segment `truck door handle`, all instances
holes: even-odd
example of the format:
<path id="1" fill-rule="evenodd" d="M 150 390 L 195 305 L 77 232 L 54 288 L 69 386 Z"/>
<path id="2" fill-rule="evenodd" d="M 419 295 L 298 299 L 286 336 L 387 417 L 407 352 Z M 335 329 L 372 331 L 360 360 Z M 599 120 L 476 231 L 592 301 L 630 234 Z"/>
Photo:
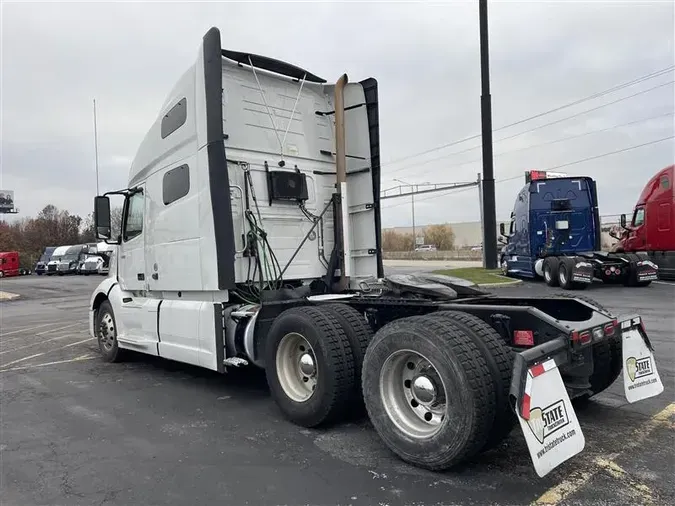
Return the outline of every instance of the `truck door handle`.
<path id="1" fill-rule="evenodd" d="M 145 277 L 143 273 L 138 273 L 137 275 L 137 279 L 141 281 L 142 281 L 146 278 Z"/>
<path id="2" fill-rule="evenodd" d="M 158 274 L 157 273 L 153 273 L 152 275 L 152 279 L 155 280 L 159 279 L 158 278 Z"/>

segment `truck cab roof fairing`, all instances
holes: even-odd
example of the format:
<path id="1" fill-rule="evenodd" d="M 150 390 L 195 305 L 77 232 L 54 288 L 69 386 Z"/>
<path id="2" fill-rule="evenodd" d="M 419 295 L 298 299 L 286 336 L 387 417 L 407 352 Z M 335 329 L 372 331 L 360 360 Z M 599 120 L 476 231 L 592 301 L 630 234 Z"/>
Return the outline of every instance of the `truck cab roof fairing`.
<path id="1" fill-rule="evenodd" d="M 328 81 L 292 64 L 271 58 L 255 54 L 222 49 L 221 53 L 223 57 L 230 59 L 242 65 L 253 66 L 257 69 L 261 69 L 295 79 L 322 84 Z"/>

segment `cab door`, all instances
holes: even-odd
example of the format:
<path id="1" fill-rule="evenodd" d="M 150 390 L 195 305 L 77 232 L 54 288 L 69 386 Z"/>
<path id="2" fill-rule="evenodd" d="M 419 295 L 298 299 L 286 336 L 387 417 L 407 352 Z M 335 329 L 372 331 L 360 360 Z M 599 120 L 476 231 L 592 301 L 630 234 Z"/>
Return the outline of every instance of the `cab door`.
<path id="1" fill-rule="evenodd" d="M 146 211 L 145 184 L 137 186 L 139 191 L 131 195 L 126 203 L 122 226 L 121 243 L 119 247 L 119 262 L 118 269 L 121 288 L 126 291 L 139 292 L 146 290 L 147 283 L 145 273 L 145 238 L 144 223 Z"/>

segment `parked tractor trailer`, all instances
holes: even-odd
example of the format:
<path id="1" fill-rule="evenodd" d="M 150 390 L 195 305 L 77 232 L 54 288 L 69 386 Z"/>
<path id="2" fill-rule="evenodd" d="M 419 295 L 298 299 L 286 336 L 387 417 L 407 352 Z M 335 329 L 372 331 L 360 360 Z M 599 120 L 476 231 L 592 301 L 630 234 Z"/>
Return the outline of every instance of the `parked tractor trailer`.
<path id="1" fill-rule="evenodd" d="M 639 315 L 615 316 L 593 300 L 560 294 L 538 299 L 493 296 L 460 279 L 429 274 L 384 276 L 381 239 L 379 105 L 377 80 L 371 78 L 351 83 L 345 73 L 333 84 L 301 67 L 259 55 L 222 49 L 219 29 L 206 32 L 196 59 L 175 84 L 141 144 L 131 167 L 127 187 L 95 198 L 94 215 L 98 237 L 115 245 L 109 276 L 95 289 L 90 302 L 89 327 L 105 361 L 118 362 L 131 350 L 191 364 L 224 373 L 232 367 L 258 367 L 265 371 L 272 398 L 287 419 L 303 428 L 325 425 L 367 413 L 383 443 L 407 463 L 434 470 L 449 468 L 499 444 L 517 424 L 523 431 L 536 472 L 541 476 L 583 450 L 586 441 L 570 399 L 591 397 L 608 388 L 618 377 L 625 363 L 624 388 L 629 403 L 657 395 L 663 390 L 646 330 Z M 110 195 L 124 199 L 121 236 L 111 237 Z"/>
<path id="2" fill-rule="evenodd" d="M 675 191 L 673 187 L 675 176 L 675 164 L 661 170 L 649 180 L 642 191 L 633 211 L 631 221 L 627 224 L 626 215 L 622 214 L 620 220 L 622 234 L 613 236 L 620 241 L 613 247 L 613 251 L 622 253 L 643 254 L 659 268 L 658 273 L 660 279 L 669 280 L 675 280 Z"/>
<path id="3" fill-rule="evenodd" d="M 565 289 L 584 289 L 596 279 L 609 284 L 621 284 L 634 287 L 645 287 L 658 278 L 658 266 L 644 253 L 635 254 L 606 252 L 601 250 L 601 232 L 596 182 L 590 177 L 569 177 L 565 174 L 532 170 L 525 174 L 526 184 L 519 192 L 512 212 L 508 233 L 504 224 L 500 224 L 500 241 L 504 244 L 500 254 L 500 265 L 504 275 L 528 278 L 543 278 L 548 285 Z"/>

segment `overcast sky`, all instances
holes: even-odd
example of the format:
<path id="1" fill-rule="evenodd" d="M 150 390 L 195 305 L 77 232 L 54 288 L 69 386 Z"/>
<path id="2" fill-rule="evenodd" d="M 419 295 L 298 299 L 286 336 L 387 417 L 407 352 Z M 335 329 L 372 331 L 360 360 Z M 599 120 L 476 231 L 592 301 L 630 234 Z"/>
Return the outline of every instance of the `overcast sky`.
<path id="1" fill-rule="evenodd" d="M 101 191 L 125 187 L 130 164 L 138 146 L 175 81 L 195 59 L 202 36 L 212 25 L 220 28 L 225 48 L 259 53 L 294 63 L 332 81 L 347 71 L 351 82 L 372 76 L 379 80 L 383 189 L 401 184 L 395 181 L 447 183 L 474 180 L 481 169 L 480 137 L 420 156 L 411 156 L 480 133 L 480 69 L 477 1 L 437 3 L 249 3 L 16 3 L 2 2 L 2 160 L 0 189 L 13 189 L 20 216 L 34 215 L 48 203 L 84 216 L 91 211 L 95 187 L 92 99 L 97 99 Z M 490 2 L 490 37 L 493 122 L 495 129 L 672 66 L 675 58 L 673 46 L 674 9 L 671 1 L 635 2 L 568 2 Z M 669 82 L 675 78 L 674 70 L 603 96 L 494 133 L 496 180 L 522 175 L 526 169 L 553 167 L 673 136 L 674 88 L 671 84 L 505 141 L 498 140 Z M 573 175 L 590 175 L 598 181 L 601 215 L 629 212 L 648 178 L 675 159 L 673 138 L 659 143 L 559 169 Z M 478 192 L 473 188 L 451 195 L 432 194 L 417 198 L 416 224 L 479 220 Z M 391 199 L 383 202 L 383 226 L 410 226 L 411 210 L 409 199 Z M 497 217 L 507 218 L 523 178 L 497 184 Z"/>

